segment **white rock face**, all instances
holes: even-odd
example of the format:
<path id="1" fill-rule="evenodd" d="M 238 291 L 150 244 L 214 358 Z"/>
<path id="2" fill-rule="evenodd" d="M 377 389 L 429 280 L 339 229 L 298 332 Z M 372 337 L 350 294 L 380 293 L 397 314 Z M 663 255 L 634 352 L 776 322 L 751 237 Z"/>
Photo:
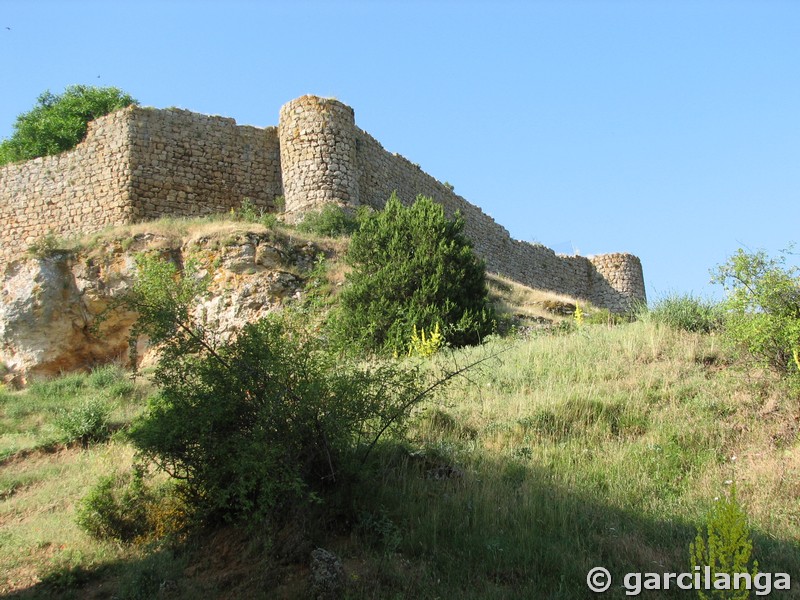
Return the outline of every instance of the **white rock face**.
<path id="1" fill-rule="evenodd" d="M 210 275 L 209 296 L 198 301 L 197 314 L 213 322 L 223 338 L 230 338 L 246 323 L 262 318 L 291 299 L 300 297 L 304 282 L 303 273 L 309 269 L 321 249 L 305 242 L 294 242 L 273 232 L 257 233 L 243 231 L 228 235 L 225 242 L 209 237 L 176 243 L 160 235 L 140 234 L 125 242 L 113 241 L 90 251 L 55 253 L 43 258 L 23 259 L 10 264 L 0 278 L 0 375 L 8 382 L 23 386 L 30 377 L 49 376 L 87 368 L 114 361 L 128 363 L 129 333 L 137 315 L 116 305 L 113 301 L 130 288 L 136 273 L 135 254 L 144 251 L 154 251 L 180 265 L 190 258 L 199 261 L 201 275 Z M 145 365 L 153 359 L 153 352 L 147 348 L 146 340 L 140 340 L 138 356 Z"/>

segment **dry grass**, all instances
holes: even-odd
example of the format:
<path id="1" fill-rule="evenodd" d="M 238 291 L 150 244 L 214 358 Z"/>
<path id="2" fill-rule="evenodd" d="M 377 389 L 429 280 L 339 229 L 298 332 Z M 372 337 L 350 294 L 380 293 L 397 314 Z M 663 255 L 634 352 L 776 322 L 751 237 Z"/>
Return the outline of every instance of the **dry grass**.
<path id="1" fill-rule="evenodd" d="M 309 243 L 316 244 L 333 255 L 340 256 L 346 251 L 349 240 L 345 238 L 331 238 L 297 230 L 279 223 L 272 227 L 256 222 L 244 221 L 229 213 L 202 217 L 166 217 L 151 221 L 107 227 L 97 232 L 81 236 L 59 238 L 53 241 L 57 249 L 75 251 L 121 244 L 124 250 L 136 237 L 148 236 L 148 248 L 178 248 L 184 245 L 190 245 L 205 241 L 232 240 L 252 234 L 259 236 L 271 236 L 278 241 L 298 245 Z"/>
<path id="2" fill-rule="evenodd" d="M 5 575 L 0 581 L 0 592 L 5 594 L 33 586 L 54 573 L 78 567 L 93 568 L 116 561 L 129 555 L 127 551 L 113 543 L 101 543 L 86 536 L 75 523 L 75 504 L 101 476 L 130 463 L 134 454 L 129 446 L 111 443 L 97 447 L 89 452 L 74 448 L 51 453 L 36 453 L 25 458 L 4 464 L 2 476 L 6 488 L 13 481 L 13 492 L 0 503 L 0 571 Z"/>
<path id="3" fill-rule="evenodd" d="M 688 562 L 688 545 L 715 498 L 728 492 L 727 481 L 737 481 L 741 500 L 752 522 L 761 570 L 800 574 L 800 538 L 797 418 L 798 399 L 783 381 L 771 378 L 749 384 L 747 375 L 716 364 L 724 354 L 716 337 L 684 333 L 647 322 L 615 327 L 586 327 L 571 335 L 543 335 L 517 343 L 482 372 L 451 390 L 438 406 L 424 413 L 414 432 L 416 452 L 425 454 L 430 462 L 451 465 L 464 475 L 449 482 L 432 482 L 414 464 L 401 463 L 392 480 L 370 494 L 373 511 L 385 506 L 405 535 L 401 551 L 433 559 L 441 585 L 433 587 L 444 597 L 585 597 L 584 575 L 597 559 L 614 573 L 652 570 L 681 572 Z M 487 348 L 466 350 L 459 354 L 459 363 L 514 343 L 499 339 Z M 430 581 L 415 593 L 431 593 Z"/>
<path id="4" fill-rule="evenodd" d="M 580 301 L 565 295 L 529 287 L 500 275 L 492 273 L 487 273 L 487 282 L 491 299 L 497 307 L 500 314 L 515 317 L 524 321 L 543 322 L 559 322 L 568 317 L 554 313 L 548 306 L 580 304 L 583 309 L 590 309 L 590 305 L 584 301 Z"/>

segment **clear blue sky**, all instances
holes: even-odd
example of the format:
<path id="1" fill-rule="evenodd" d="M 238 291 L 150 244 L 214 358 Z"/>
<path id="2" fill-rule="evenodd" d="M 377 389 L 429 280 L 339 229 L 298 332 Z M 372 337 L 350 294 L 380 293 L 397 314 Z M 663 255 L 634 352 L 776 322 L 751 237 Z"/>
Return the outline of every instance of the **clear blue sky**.
<path id="1" fill-rule="evenodd" d="M 60 92 L 69 84 L 116 85 L 151 107 L 173 106 L 235 118 L 240 124 L 276 125 L 281 104 L 306 93 L 335 97 L 355 108 L 357 124 L 375 136 L 388 150 L 404 155 L 494 217 L 518 239 L 541 242 L 562 253 L 593 254 L 626 250 L 642 257 L 650 299 L 672 292 L 719 296 L 722 290 L 710 285 L 708 271 L 740 247 L 776 252 L 800 237 L 800 1 L 727 1 L 407 1 L 157 2 L 0 0 L 0 48 L 3 86 L 0 95 L 0 137 L 9 137 L 16 115 L 31 108 L 42 91 Z"/>

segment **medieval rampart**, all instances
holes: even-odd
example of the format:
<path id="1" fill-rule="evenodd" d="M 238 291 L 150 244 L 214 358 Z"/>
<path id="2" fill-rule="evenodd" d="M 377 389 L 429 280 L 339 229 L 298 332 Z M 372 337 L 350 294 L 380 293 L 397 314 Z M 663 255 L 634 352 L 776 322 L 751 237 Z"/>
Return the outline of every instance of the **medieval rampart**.
<path id="1" fill-rule="evenodd" d="M 18 257 L 29 245 L 50 232 L 59 235 L 91 232 L 109 226 L 169 216 L 191 216 L 231 210 L 247 199 L 258 208 L 275 212 L 279 196 L 284 196 L 287 219 L 300 220 L 304 213 L 330 203 L 353 207 L 365 204 L 380 209 L 394 191 L 403 202 L 410 203 L 421 193 L 441 203 L 450 215 L 457 210 L 464 216 L 466 232 L 489 269 L 528 285 L 582 298 L 615 311 L 626 311 L 633 302 L 646 300 L 641 262 L 631 254 L 610 254 L 593 257 L 562 256 L 545 247 L 512 239 L 507 230 L 478 208 L 404 158 L 386 151 L 377 140 L 356 126 L 353 109 L 335 100 L 304 96 L 281 107 L 279 126 L 265 129 L 238 125 L 231 119 L 201 115 L 182 110 L 129 108 L 91 122 L 86 139 L 70 152 L 0 168 L 0 264 Z"/>
<path id="2" fill-rule="evenodd" d="M 289 218 L 302 218 L 302 213 L 330 202 L 346 206 L 368 205 L 380 209 L 393 192 L 405 203 L 411 202 L 420 194 L 431 197 L 443 205 L 448 215 L 460 211 L 465 220 L 465 231 L 474 244 L 475 251 L 486 261 L 487 269 L 504 275 L 528 285 L 584 299 L 615 311 L 626 311 L 632 303 L 646 300 L 641 263 L 637 257 L 625 253 L 601 255 L 594 257 L 562 256 L 543 246 L 514 240 L 505 228 L 468 201 L 403 157 L 386 151 L 378 141 L 355 125 L 353 109 L 337 101 L 304 95 L 281 108 L 279 129 L 286 207 Z"/>

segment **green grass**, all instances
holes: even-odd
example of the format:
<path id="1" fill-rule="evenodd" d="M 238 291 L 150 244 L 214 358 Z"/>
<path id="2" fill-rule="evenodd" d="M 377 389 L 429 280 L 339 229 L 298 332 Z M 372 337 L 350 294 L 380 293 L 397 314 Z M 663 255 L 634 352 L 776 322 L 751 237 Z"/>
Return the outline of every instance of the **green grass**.
<path id="1" fill-rule="evenodd" d="M 689 546 L 713 502 L 734 480 L 754 533 L 754 553 L 763 572 L 787 572 L 800 581 L 800 445 L 797 433 L 798 398 L 793 390 L 771 374 L 738 371 L 717 338 L 648 321 L 615 326 L 584 326 L 569 335 L 540 334 L 525 340 L 495 339 L 483 347 L 438 354 L 433 360 L 460 364 L 504 350 L 417 412 L 405 440 L 388 440 L 372 457 L 367 478 L 345 504 L 349 516 L 339 527 L 291 532 L 218 531 L 178 549 L 121 546 L 93 541 L 75 526 L 75 506 L 101 476 L 125 470 L 132 460 L 132 450 L 121 438 L 82 449 L 74 446 L 51 453 L 19 453 L 6 460 L 0 473 L 0 572 L 8 574 L 0 590 L 23 597 L 156 597 L 163 582 L 175 582 L 170 597 L 306 597 L 304 565 L 272 559 L 281 547 L 302 548 L 304 543 L 332 548 L 343 558 L 348 577 L 348 599 L 419 598 L 505 599 L 510 598 L 588 598 L 585 575 L 594 566 L 608 567 L 617 583 L 604 597 L 627 598 L 620 584 L 626 572 L 681 572 L 689 569 Z M 141 393 L 124 389 L 124 379 L 102 372 L 34 386 L 25 393 L 2 391 L 3 448 L 9 453 L 11 435 L 29 436 L 29 448 L 50 440 L 53 409 L 84 395 L 102 394 L 115 404 L 115 419 L 122 425 L 141 409 Z M 658 598 L 689 598 L 690 591 L 650 592 Z"/>
<path id="2" fill-rule="evenodd" d="M 65 440 L 65 433 L 59 425 L 59 416 L 66 416 L 88 402 L 103 403 L 110 411 L 110 430 L 117 429 L 141 411 L 142 395 L 123 370 L 115 366 L 107 366 L 98 369 L 89 374 L 75 373 L 51 380 L 34 382 L 24 391 L 0 390 L 0 460 L 5 460 L 20 452 L 50 448 Z"/>
<path id="3" fill-rule="evenodd" d="M 620 580 L 627 571 L 687 571 L 688 547 L 714 497 L 725 493 L 726 481 L 737 480 L 756 532 L 756 548 L 762 571 L 782 571 L 800 576 L 800 521 L 785 507 L 798 505 L 794 494 L 800 481 L 800 457 L 796 434 L 777 450 L 772 441 L 797 414 L 797 403 L 779 381 L 761 381 L 761 387 L 747 386 L 741 374 L 709 369 L 710 358 L 719 356 L 718 340 L 650 323 L 637 323 L 625 326 L 585 328 L 572 336 L 543 336 L 519 344 L 441 399 L 444 406 L 422 415 L 413 433 L 415 458 L 395 456 L 382 485 L 363 491 L 369 510 L 394 522 L 403 538 L 398 551 L 419 567 L 414 577 L 400 574 L 377 592 L 365 584 L 356 597 L 379 598 L 401 591 L 411 597 L 508 598 L 586 598 L 585 576 L 592 566 L 605 566 Z M 428 476 L 434 463 L 455 467 L 462 476 L 442 481 Z M 778 472 L 795 482 L 776 494 Z M 461 352 L 460 361 L 487 351 L 492 347 Z M 774 403 L 769 420 L 760 417 L 767 403 Z M 619 587 L 607 597 L 625 597 Z"/>

